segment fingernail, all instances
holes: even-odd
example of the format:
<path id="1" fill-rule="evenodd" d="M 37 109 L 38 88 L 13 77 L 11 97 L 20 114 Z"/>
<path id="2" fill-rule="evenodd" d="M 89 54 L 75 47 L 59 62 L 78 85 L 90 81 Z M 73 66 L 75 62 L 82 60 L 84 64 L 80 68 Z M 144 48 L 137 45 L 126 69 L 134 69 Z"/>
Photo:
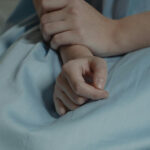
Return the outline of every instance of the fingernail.
<path id="1" fill-rule="evenodd" d="M 99 89 L 104 89 L 104 79 L 100 79 L 97 81 L 97 85 Z"/>
<path id="2" fill-rule="evenodd" d="M 66 112 L 66 111 L 62 106 L 60 109 L 60 115 L 64 115 Z"/>

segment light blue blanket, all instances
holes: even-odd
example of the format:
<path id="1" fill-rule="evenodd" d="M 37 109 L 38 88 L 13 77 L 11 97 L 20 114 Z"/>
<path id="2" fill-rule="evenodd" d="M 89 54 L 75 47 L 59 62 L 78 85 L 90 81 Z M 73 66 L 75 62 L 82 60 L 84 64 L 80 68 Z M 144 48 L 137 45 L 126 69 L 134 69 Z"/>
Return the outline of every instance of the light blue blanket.
<path id="1" fill-rule="evenodd" d="M 55 80 L 61 69 L 61 64 L 56 53 L 48 49 L 43 42 L 41 37 L 37 19 L 35 15 L 30 14 L 34 12 L 33 9 L 27 9 L 27 7 L 31 6 L 30 1 L 24 0 L 7 22 L 15 25 L 9 29 L 0 36 L 0 150 L 149 150 L 150 148 L 150 85 L 150 48 L 143 49 L 123 56 L 111 58 L 107 58 L 108 67 L 109 73 L 106 88 L 110 93 L 110 97 L 106 100 L 89 103 L 74 111 L 68 113 L 64 116 L 60 118 L 56 115 L 52 101 L 53 87 Z M 103 5 L 103 14 L 109 17 L 119 18 L 147 10 L 150 10 L 150 0 L 119 0 L 104 0 Z M 22 22 L 22 18 L 28 18 Z M 16 23 L 21 21 L 18 25 Z"/>

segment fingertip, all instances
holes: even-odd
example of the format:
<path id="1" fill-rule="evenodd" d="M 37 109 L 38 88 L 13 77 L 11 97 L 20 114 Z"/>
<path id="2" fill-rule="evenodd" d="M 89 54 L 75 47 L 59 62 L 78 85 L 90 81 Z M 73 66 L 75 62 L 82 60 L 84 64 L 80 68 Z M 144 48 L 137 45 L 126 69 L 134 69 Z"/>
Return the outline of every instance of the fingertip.
<path id="1" fill-rule="evenodd" d="M 60 116 L 61 115 L 64 115 L 66 113 L 66 109 L 63 107 L 61 107 L 59 111 Z"/>
<path id="2" fill-rule="evenodd" d="M 104 90 L 105 84 L 105 80 L 102 78 L 98 79 L 96 81 L 96 86 L 97 88 L 102 90 L 103 88 Z"/>
<path id="3" fill-rule="evenodd" d="M 98 89 L 94 96 L 93 95 L 93 100 L 104 99 L 108 98 L 109 95 L 107 91 L 99 89 Z"/>
<path id="4" fill-rule="evenodd" d="M 65 114 L 67 110 L 66 109 L 65 107 L 59 98 L 56 98 L 54 102 L 55 104 L 55 108 L 57 113 L 61 116 Z"/>

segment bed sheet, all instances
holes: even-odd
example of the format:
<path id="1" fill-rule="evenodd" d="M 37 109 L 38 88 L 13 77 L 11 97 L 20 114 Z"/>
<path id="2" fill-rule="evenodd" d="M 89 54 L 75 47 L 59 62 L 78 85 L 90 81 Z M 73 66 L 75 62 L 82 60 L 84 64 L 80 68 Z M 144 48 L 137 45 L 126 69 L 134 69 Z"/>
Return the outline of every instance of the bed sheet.
<path id="1" fill-rule="evenodd" d="M 150 103 L 150 48 L 147 48 L 127 54 L 123 56 L 110 58 L 106 58 L 109 73 L 106 88 L 109 92 L 110 96 L 107 100 L 99 101 L 88 103 L 74 111 L 68 113 L 62 117 L 58 117 L 54 109 L 52 97 L 55 80 L 61 70 L 61 63 L 57 54 L 46 46 L 42 40 L 37 18 L 35 15 L 31 16 L 20 23 L 16 24 L 1 35 L 0 40 L 0 150 L 150 150 L 150 108 L 149 110 Z"/>

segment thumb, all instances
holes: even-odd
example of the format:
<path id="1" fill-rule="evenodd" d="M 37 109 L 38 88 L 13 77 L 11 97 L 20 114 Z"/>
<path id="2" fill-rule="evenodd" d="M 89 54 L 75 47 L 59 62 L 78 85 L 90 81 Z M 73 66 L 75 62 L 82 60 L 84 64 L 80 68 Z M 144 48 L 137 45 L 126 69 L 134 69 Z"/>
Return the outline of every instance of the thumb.
<path id="1" fill-rule="evenodd" d="M 105 60 L 102 59 L 102 58 L 98 58 L 93 60 L 91 68 L 93 72 L 93 82 L 95 87 L 102 90 L 104 89 L 107 79 L 107 65 L 105 61 Z"/>

